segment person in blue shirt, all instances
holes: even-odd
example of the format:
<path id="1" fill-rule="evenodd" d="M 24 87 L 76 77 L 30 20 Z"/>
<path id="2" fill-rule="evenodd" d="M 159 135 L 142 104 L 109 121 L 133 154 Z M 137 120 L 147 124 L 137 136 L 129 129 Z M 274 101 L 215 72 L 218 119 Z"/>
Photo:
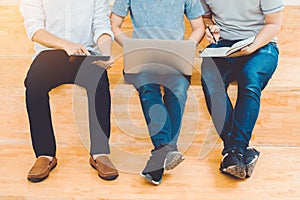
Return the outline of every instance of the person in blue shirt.
<path id="1" fill-rule="evenodd" d="M 177 142 L 179 133 L 190 81 L 190 76 L 178 75 L 169 75 L 166 77 L 162 77 L 158 74 L 149 74 L 141 72 L 133 77 L 125 73 L 125 79 L 133 84 L 138 91 L 142 108 L 154 148 L 151 152 L 152 154 L 144 169 L 141 174 L 145 179 L 156 185 L 160 184 L 164 170 L 172 169 L 182 162 L 184 158 L 182 153 L 178 151 Z M 112 27 L 116 40 L 122 47 L 124 39 L 128 38 L 121 28 L 124 19 L 130 12 L 130 15 L 134 30 L 132 37 L 140 39 L 155 39 L 184 40 L 185 27 L 184 16 L 188 18 L 192 28 L 192 32 L 188 39 L 195 41 L 195 47 L 202 38 L 205 30 L 202 15 L 204 11 L 199 1 L 193 0 L 120 0 L 116 0 L 113 5 L 111 17 Z M 163 93 L 160 89 L 163 88 Z"/>

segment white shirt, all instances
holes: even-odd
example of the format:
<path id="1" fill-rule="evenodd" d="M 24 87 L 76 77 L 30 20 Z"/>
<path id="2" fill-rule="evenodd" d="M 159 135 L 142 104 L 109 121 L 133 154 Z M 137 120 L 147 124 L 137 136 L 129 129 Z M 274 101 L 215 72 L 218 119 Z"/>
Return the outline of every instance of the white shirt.
<path id="1" fill-rule="evenodd" d="M 44 29 L 58 37 L 59 37 L 68 41 L 80 44 L 84 46 L 89 50 L 98 52 L 97 43 L 98 38 L 103 34 L 109 34 L 113 39 L 113 34 L 111 30 L 109 14 L 110 15 L 109 0 L 21 0 L 20 7 L 21 13 L 24 18 L 24 24 L 29 37 L 31 40 L 33 36 L 39 29 Z M 37 43 L 34 44 L 35 51 L 35 55 L 48 48 Z"/>

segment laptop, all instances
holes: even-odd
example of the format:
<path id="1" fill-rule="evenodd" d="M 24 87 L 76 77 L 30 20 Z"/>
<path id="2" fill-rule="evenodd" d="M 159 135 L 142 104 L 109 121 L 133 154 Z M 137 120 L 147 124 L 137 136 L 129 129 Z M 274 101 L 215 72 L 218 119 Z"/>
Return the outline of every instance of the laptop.
<path id="1" fill-rule="evenodd" d="M 196 46 L 194 41 L 188 40 L 168 40 L 146 39 L 127 39 L 123 41 L 124 63 L 124 72 L 128 74 L 134 74 L 142 72 L 149 72 L 153 73 L 158 74 L 180 73 L 186 75 L 192 75 L 195 53 Z"/>

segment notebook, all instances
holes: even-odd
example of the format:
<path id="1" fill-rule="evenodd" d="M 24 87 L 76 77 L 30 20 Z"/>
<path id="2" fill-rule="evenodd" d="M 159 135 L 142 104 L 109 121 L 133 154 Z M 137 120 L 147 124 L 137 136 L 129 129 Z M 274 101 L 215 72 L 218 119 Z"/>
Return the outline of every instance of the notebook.
<path id="1" fill-rule="evenodd" d="M 200 55 L 200 57 L 227 57 L 232 54 L 253 43 L 255 38 L 256 37 L 250 37 L 250 38 L 243 40 L 240 41 L 235 43 L 230 47 L 209 48 L 205 48 L 203 52 Z"/>
<path id="2" fill-rule="evenodd" d="M 148 72 L 160 74 L 176 73 L 180 73 L 186 75 L 192 75 L 195 53 L 196 45 L 194 41 L 188 40 L 168 40 L 146 39 L 127 39 L 123 42 L 124 62 L 124 72 L 130 74 L 134 74 L 142 72 Z"/>

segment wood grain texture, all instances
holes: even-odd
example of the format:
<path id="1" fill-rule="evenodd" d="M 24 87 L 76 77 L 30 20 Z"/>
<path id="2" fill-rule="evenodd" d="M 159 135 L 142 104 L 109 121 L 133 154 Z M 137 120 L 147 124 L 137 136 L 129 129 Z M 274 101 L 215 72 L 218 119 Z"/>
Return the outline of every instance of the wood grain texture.
<path id="1" fill-rule="evenodd" d="M 131 85 L 124 83 L 122 75 L 123 60 L 122 55 L 122 49 L 114 43 L 113 52 L 116 61 L 113 67 L 109 71 L 112 99 L 112 114 L 111 157 L 113 161 L 120 170 L 120 175 L 117 180 L 110 182 L 101 180 L 93 169 L 88 164 L 89 155 L 88 150 L 89 146 L 87 118 L 87 100 L 85 90 L 77 86 L 63 85 L 51 91 L 50 96 L 54 128 L 57 141 L 57 148 L 58 165 L 44 182 L 36 184 L 31 183 L 26 180 L 26 176 L 34 161 L 34 157 L 30 141 L 29 126 L 25 107 L 23 82 L 30 64 L 33 47 L 24 30 L 22 19 L 17 6 L 0 4 L 0 11 L 0 121 L 0 199 L 158 199 L 250 199 L 299 199 L 300 195 L 300 125 L 299 121 L 300 117 L 300 45 L 299 37 L 300 27 L 300 6 L 286 6 L 284 13 L 282 32 L 278 35 L 280 51 L 280 58 L 278 68 L 272 79 L 263 93 L 260 114 L 253 133 L 251 144 L 261 151 L 261 155 L 252 177 L 244 181 L 236 180 L 220 174 L 218 170 L 221 157 L 222 144 L 215 131 L 206 108 L 200 82 L 200 59 L 196 59 L 195 68 L 192 80 L 192 85 L 188 92 L 188 98 L 179 143 L 180 150 L 184 152 L 186 159 L 182 164 L 172 171 L 165 173 L 162 184 L 157 187 L 151 185 L 144 181 L 138 174 L 143 168 L 152 147 L 150 140 L 148 136 L 137 93 Z M 236 99 L 236 86 L 232 85 L 228 91 L 232 99 Z M 132 29 L 130 20 L 126 18 L 123 29 L 128 31 Z M 205 46 L 205 41 L 200 44 L 199 50 Z M 187 22 L 187 34 L 191 31 Z"/>

